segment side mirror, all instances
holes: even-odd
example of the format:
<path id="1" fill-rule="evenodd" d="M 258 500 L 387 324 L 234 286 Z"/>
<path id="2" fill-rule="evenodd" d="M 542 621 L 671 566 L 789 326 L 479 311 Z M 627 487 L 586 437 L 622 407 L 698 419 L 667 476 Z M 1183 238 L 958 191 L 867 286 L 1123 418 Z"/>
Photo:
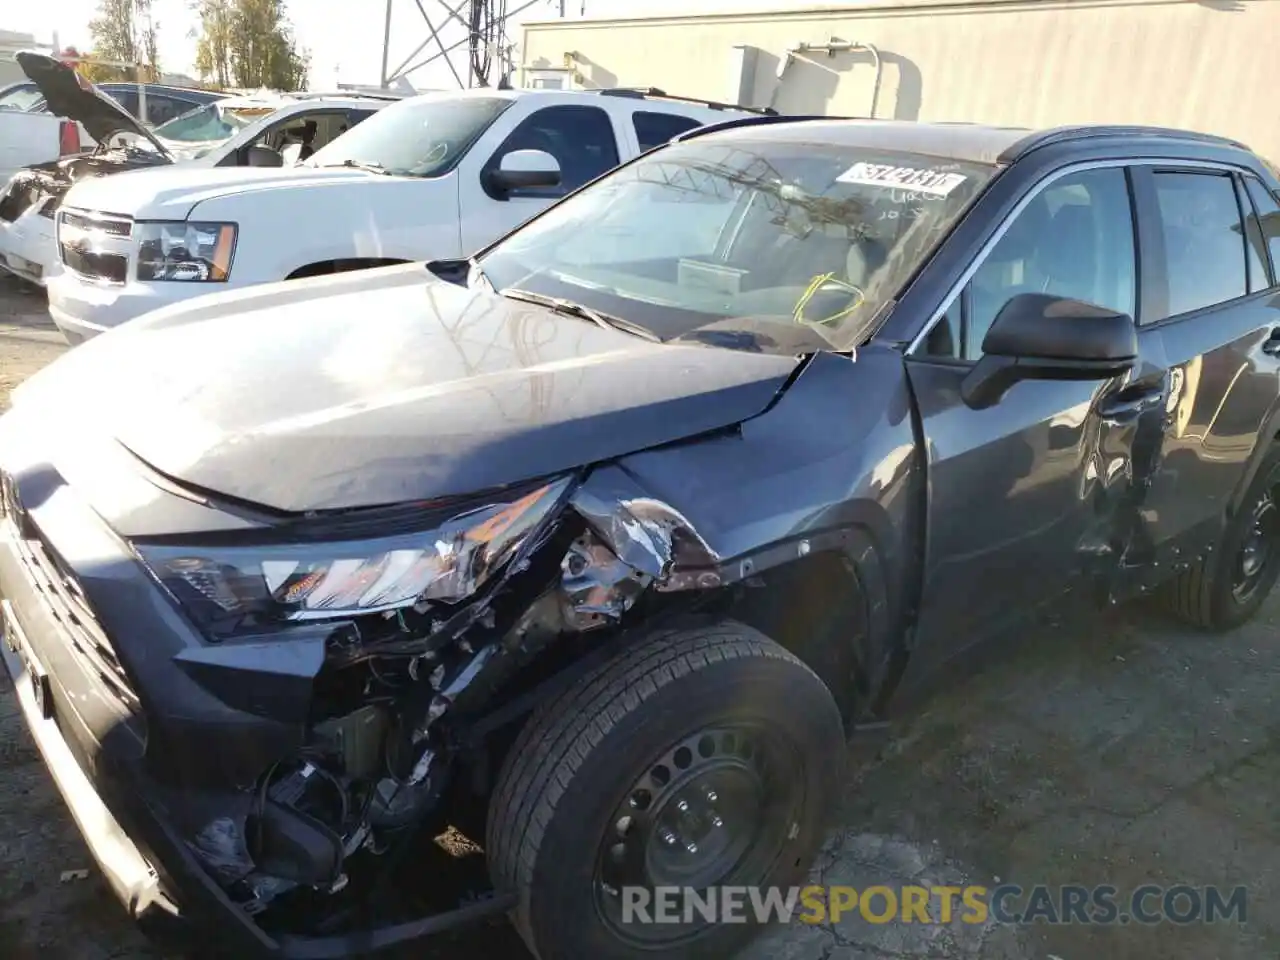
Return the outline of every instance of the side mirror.
<path id="1" fill-rule="evenodd" d="M 284 159 L 280 153 L 269 147 L 256 143 L 248 148 L 246 156 L 248 167 L 284 167 Z"/>
<path id="2" fill-rule="evenodd" d="M 512 151 L 502 156 L 498 168 L 489 174 L 489 185 L 498 195 L 504 195 L 512 190 L 519 189 L 555 187 L 561 183 L 561 170 L 558 161 L 549 153 L 539 150 L 526 149 Z"/>
<path id="3" fill-rule="evenodd" d="M 995 404 L 1017 381 L 1029 379 L 1082 381 L 1105 380 L 1123 374 L 1133 367 L 1138 353 L 1136 325 L 1131 317 L 1090 303 L 1044 294 L 1022 294 L 1012 297 L 999 312 L 982 341 L 983 356 L 961 384 L 961 397 L 967 405 L 978 410 Z"/>

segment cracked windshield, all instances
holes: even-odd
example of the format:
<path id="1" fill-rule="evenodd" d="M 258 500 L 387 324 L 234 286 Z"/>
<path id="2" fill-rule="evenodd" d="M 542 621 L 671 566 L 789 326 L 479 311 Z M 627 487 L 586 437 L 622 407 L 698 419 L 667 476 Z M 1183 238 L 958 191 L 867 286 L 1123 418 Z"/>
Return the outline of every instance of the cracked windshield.
<path id="1" fill-rule="evenodd" d="M 854 345 L 991 176 L 994 167 L 915 155 L 800 142 L 726 139 L 716 143 L 680 144 L 633 164 L 542 216 L 479 259 L 484 276 L 497 290 L 512 288 L 567 300 L 620 316 L 667 339 L 713 323 L 723 328 L 726 321 L 799 323 L 816 330 L 833 346 Z"/>

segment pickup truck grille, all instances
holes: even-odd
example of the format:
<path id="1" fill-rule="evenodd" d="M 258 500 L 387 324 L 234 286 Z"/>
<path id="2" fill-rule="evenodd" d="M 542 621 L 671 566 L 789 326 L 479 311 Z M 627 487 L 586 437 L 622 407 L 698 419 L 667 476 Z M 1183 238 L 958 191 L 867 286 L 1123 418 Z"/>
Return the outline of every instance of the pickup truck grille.
<path id="1" fill-rule="evenodd" d="M 133 223 L 129 218 L 64 210 L 59 215 L 58 243 L 60 259 L 68 270 L 89 279 L 112 284 L 123 284 L 127 282 L 130 262 L 130 241 Z"/>
<path id="2" fill-rule="evenodd" d="M 5 522 L 13 525 L 16 533 L 13 539 L 27 576 L 48 606 L 73 652 L 90 673 L 97 677 L 103 689 L 130 712 L 138 713 L 140 705 L 132 684 L 76 579 L 46 544 L 17 501 L 11 481 L 5 478 L 0 483 L 0 508 Z"/>

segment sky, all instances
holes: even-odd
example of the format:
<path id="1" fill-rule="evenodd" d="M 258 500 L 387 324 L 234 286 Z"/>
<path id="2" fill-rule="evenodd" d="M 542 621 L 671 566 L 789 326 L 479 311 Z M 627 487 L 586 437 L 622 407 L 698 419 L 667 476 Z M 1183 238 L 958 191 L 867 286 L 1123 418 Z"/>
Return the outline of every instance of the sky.
<path id="1" fill-rule="evenodd" d="M 285 0 L 299 43 L 312 57 L 311 88 L 331 88 L 337 83 L 377 84 L 380 76 L 386 0 Z M 59 43 L 85 50 L 91 45 L 87 27 L 98 6 L 97 0 L 44 0 L 38 3 L 10 5 L 0 16 L 0 28 L 33 34 L 38 42 L 50 43 L 56 30 Z M 698 13 L 786 5 L 784 0 L 565 0 L 568 15 L 577 15 L 585 4 L 587 17 L 636 16 L 643 14 Z M 162 71 L 193 74 L 196 20 L 192 0 L 153 0 L 153 16 L 157 25 Z M 390 68 L 397 68 L 430 33 L 413 0 L 392 0 Z M 535 0 L 532 5 L 509 21 L 508 36 L 511 42 L 520 42 L 519 21 L 549 19 L 559 16 L 559 0 Z M 466 36 L 464 28 L 457 21 L 447 21 L 442 0 L 421 0 L 446 46 Z M 417 89 L 446 88 L 457 86 L 442 59 L 411 74 L 409 80 Z M 508 0 L 508 10 L 513 11 L 529 0 Z M 465 70 L 465 57 L 454 56 L 459 70 Z"/>

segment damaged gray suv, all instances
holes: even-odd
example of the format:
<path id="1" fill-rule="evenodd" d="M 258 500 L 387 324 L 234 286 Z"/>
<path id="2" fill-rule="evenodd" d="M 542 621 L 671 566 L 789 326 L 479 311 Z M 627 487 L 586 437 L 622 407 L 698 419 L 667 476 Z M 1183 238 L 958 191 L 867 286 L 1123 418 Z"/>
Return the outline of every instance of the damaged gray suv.
<path id="1" fill-rule="evenodd" d="M 753 927 L 708 922 L 697 905 L 726 885 L 793 885 L 808 871 L 841 788 L 847 735 L 890 718 L 893 696 L 955 664 L 977 641 L 1019 625 L 1055 602 L 1106 604 L 1157 591 L 1185 618 L 1213 630 L 1235 626 L 1256 612 L 1277 578 L 1280 405 L 1280 186 L 1268 165 L 1237 143 L 1178 131 L 1098 127 L 1034 132 L 963 125 L 750 117 L 690 132 L 586 186 L 470 260 L 390 267 L 213 296 L 145 316 L 72 351 L 22 386 L 0 424 L 4 657 L 35 740 L 107 877 L 129 910 L 158 937 L 180 919 L 230 956 L 311 960 L 368 955 L 503 912 L 541 960 L 725 957 Z M 677 923 L 648 923 L 627 908 L 664 886 L 690 897 Z M 529 168 L 529 188 L 556 176 Z"/>

